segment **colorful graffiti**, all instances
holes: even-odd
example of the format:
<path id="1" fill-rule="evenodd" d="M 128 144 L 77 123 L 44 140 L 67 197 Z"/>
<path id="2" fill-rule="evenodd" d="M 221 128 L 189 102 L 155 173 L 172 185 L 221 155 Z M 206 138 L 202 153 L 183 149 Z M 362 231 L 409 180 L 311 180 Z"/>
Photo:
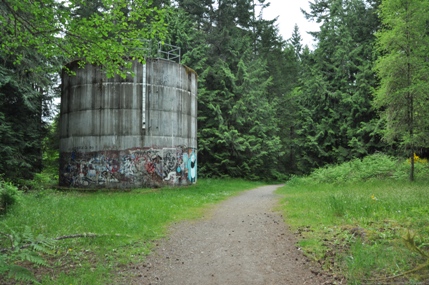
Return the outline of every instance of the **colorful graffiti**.
<path id="1" fill-rule="evenodd" d="M 60 186 L 79 187 L 92 187 L 96 186 L 117 188 L 121 188 L 141 186 L 158 186 L 163 184 L 178 185 L 195 183 L 197 176 L 197 157 L 195 148 L 175 147 L 177 148 L 164 148 L 160 149 L 150 148 L 135 148 L 121 151 L 115 150 L 110 150 L 95 152 L 82 152 L 78 150 L 66 153 L 61 153 L 61 165 L 64 166 L 60 170 Z"/>

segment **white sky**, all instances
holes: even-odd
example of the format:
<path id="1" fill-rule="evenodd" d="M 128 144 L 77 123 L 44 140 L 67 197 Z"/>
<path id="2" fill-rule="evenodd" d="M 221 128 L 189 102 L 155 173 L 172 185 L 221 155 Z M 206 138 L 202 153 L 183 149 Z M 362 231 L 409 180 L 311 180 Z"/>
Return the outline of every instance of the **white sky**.
<path id="1" fill-rule="evenodd" d="M 273 19 L 278 16 L 277 22 L 280 33 L 285 41 L 291 37 L 295 23 L 298 24 L 299 29 L 301 36 L 303 45 L 308 45 L 310 49 L 313 49 L 313 43 L 314 45 L 313 37 L 306 32 L 309 31 L 319 31 L 319 24 L 306 20 L 300 9 L 301 8 L 309 12 L 309 0 L 267 0 L 266 3 L 269 2 L 271 3 L 269 7 L 264 9 L 263 14 L 263 18 L 269 20 Z"/>

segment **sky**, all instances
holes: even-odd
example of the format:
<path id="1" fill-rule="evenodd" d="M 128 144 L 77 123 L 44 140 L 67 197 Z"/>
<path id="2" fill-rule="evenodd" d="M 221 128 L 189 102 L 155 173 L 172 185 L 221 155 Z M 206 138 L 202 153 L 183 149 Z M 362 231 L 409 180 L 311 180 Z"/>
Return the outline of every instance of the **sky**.
<path id="1" fill-rule="evenodd" d="M 277 22 L 280 33 L 285 40 L 290 38 L 292 34 L 295 23 L 298 25 L 301 36 L 303 40 L 303 45 L 308 45 L 311 50 L 314 43 L 312 35 L 307 34 L 307 31 L 319 31 L 319 26 L 316 22 L 311 22 L 305 18 L 300 9 L 301 8 L 309 12 L 309 0 L 268 0 L 266 1 L 271 3 L 269 7 L 264 9 L 263 14 L 263 18 L 267 20 L 271 20 L 278 16 Z"/>

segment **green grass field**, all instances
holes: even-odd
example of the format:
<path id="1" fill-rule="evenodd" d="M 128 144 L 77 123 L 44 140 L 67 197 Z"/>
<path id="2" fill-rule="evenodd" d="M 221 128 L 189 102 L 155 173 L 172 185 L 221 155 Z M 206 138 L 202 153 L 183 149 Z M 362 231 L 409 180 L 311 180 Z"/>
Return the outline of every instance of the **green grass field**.
<path id="1" fill-rule="evenodd" d="M 260 186 L 262 183 L 231 180 L 200 179 L 196 185 L 181 188 L 143 189 L 126 192 L 95 192 L 91 193 L 73 192 L 38 191 L 24 195 L 21 203 L 12 208 L 5 216 L 0 216 L 0 233 L 23 233 L 30 228 L 33 242 L 40 234 L 39 240 L 61 237 L 48 252 L 42 255 L 49 261 L 49 267 L 42 266 L 35 270 L 37 279 L 43 284 L 110 284 L 112 274 L 118 267 L 143 260 L 153 245 L 153 241 L 164 236 L 168 225 L 176 221 L 201 217 L 203 208 L 225 199 L 242 191 Z M 1 248 L 10 247 L 9 238 L 5 235 L 0 235 Z"/>
<path id="2" fill-rule="evenodd" d="M 356 161 L 343 165 L 319 170 L 307 177 L 294 178 L 278 191 L 283 197 L 281 205 L 287 222 L 300 237 L 299 245 L 308 257 L 322 264 L 325 270 L 334 275 L 347 277 L 347 284 L 420 284 L 429 277 L 429 183 L 427 165 L 418 165 L 418 179 L 412 183 L 407 180 L 408 163 L 399 164 L 388 157 L 381 156 L 366 159 L 367 161 Z M 363 171 L 354 171 L 359 168 Z M 388 168 L 385 164 L 391 164 Z"/>
<path id="3" fill-rule="evenodd" d="M 416 182 L 408 182 L 409 163 L 380 154 L 340 165 L 322 168 L 305 177 L 293 177 L 277 192 L 282 195 L 279 208 L 284 214 L 287 223 L 300 240 L 298 245 L 309 258 L 319 263 L 326 272 L 338 278 L 340 284 L 406 284 L 429 284 L 429 167 L 427 161 L 421 160 L 416 164 Z M 42 284 L 113 284 L 115 274 L 122 268 L 143 261 L 156 240 L 164 236 L 169 225 L 174 222 L 201 217 L 205 208 L 240 192 L 263 185 L 262 183 L 223 179 L 200 179 L 196 185 L 180 188 L 138 189 L 127 192 L 61 192 L 49 190 L 31 191 L 23 196 L 19 203 L 8 210 L 7 214 L 0 217 L 0 284 L 17 284 L 16 279 L 6 279 L 6 274 L 12 272 L 15 263 L 31 270 Z M 53 238 L 62 238 L 52 244 Z M 35 249 L 38 255 L 30 255 Z M 3 251 L 13 247 L 14 251 Z M 48 262 L 44 265 L 40 257 Z M 22 258 L 27 262 L 19 262 Z"/>

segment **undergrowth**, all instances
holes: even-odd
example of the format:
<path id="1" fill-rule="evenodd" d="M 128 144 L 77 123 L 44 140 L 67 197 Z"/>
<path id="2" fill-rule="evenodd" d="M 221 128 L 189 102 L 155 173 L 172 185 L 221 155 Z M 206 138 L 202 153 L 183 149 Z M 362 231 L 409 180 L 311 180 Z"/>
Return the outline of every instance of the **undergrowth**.
<path id="1" fill-rule="evenodd" d="M 5 214 L 8 210 L 8 209 L 14 205 L 19 203 L 21 201 L 22 197 L 21 193 L 16 186 L 9 182 L 5 181 L 0 176 L 0 215 L 1 215 Z"/>
<path id="2" fill-rule="evenodd" d="M 24 266 L 23 263 L 31 264 L 33 266 L 48 266 L 47 261 L 38 253 L 50 254 L 55 242 L 53 239 L 46 238 L 41 234 L 34 236 L 29 226 L 26 226 L 22 232 L 17 232 L 3 224 L 3 232 L 0 232 L 0 276 L 2 275 L 7 278 L 22 282 L 40 284 L 30 269 Z"/>
<path id="3" fill-rule="evenodd" d="M 345 278 L 348 284 L 420 284 L 428 281 L 429 221 L 429 197 L 428 193 L 429 171 L 427 163 L 416 163 L 416 181 L 412 183 L 408 181 L 409 162 L 401 161 L 378 153 L 361 160 L 354 160 L 345 164 L 318 169 L 307 177 L 294 177 L 278 192 L 284 195 L 282 203 L 286 219 L 300 239 L 300 246 L 308 257 L 321 264 L 323 268 L 338 279 Z"/>

